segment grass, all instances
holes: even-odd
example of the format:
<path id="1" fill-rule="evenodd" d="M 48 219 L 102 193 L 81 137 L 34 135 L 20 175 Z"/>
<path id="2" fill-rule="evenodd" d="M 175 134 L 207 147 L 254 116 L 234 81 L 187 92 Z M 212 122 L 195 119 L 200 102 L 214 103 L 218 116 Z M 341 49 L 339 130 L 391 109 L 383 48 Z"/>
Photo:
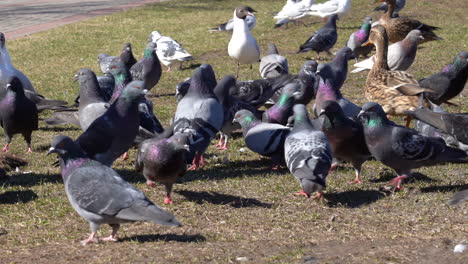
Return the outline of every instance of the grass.
<path id="1" fill-rule="evenodd" d="M 103 243 L 82 247 L 79 243 L 89 232 L 88 224 L 72 209 L 64 192 L 59 170 L 51 165 L 55 158 L 44 155 L 53 137 L 61 133 L 75 138 L 82 132 L 72 127 L 48 127 L 41 121 L 40 130 L 33 134 L 34 153 L 27 155 L 25 142 L 17 135 L 13 142 L 11 152 L 28 160 L 30 164 L 19 172 L 10 172 L 8 179 L 0 181 L 0 263 L 82 262 L 215 263 L 408 263 L 412 262 L 437 263 L 463 263 L 467 254 L 452 254 L 453 247 L 467 236 L 468 203 L 453 207 L 447 206 L 446 202 L 456 191 L 467 187 L 467 166 L 449 165 L 418 169 L 416 177 L 401 192 L 391 193 L 382 188 L 395 173 L 376 161 L 365 162 L 363 169 L 364 184 L 359 186 L 346 184 L 355 176 L 349 164 L 342 167 L 328 177 L 325 200 L 318 202 L 295 197 L 291 194 L 299 189 L 299 185 L 286 169 L 276 172 L 269 171 L 269 160 L 250 152 L 238 152 L 244 143 L 240 136 L 234 140 L 229 151 L 222 152 L 210 147 L 208 151 L 208 165 L 199 171 L 188 173 L 174 188 L 174 206 L 163 206 L 172 212 L 186 225 L 178 229 L 169 229 L 147 223 L 126 225 L 120 230 L 120 243 Z M 14 65 L 29 76 L 38 91 L 48 97 L 72 101 L 78 91 L 78 85 L 70 80 L 80 67 L 89 67 L 98 73 L 97 53 L 118 54 L 123 42 L 132 42 L 136 56 L 141 56 L 148 35 L 153 29 L 178 40 L 197 59 L 191 64 L 211 63 L 219 79 L 235 72 L 235 63 L 226 55 L 230 33 L 208 33 L 207 29 L 229 18 L 238 1 L 189 1 L 175 0 L 151 5 L 112 15 L 95 18 L 7 42 Z M 422 44 L 410 72 L 418 78 L 434 73 L 450 62 L 458 52 L 467 49 L 468 31 L 465 2 L 461 0 L 445 1 L 408 1 L 403 13 L 442 28 L 436 33 L 445 40 Z M 316 54 L 294 54 L 301 43 L 323 24 L 319 18 L 308 18 L 309 27 L 291 25 L 288 29 L 273 29 L 272 12 L 280 10 L 285 1 L 259 1 L 249 3 L 256 10 L 258 23 L 253 32 L 263 51 L 270 42 L 276 43 L 280 52 L 288 58 L 291 72 L 296 73 L 305 59 Z M 370 14 L 374 4 L 364 0 L 353 0 L 350 13 L 338 22 L 339 38 L 334 51 L 345 44 L 351 32 L 358 28 L 363 17 Z M 162 187 L 147 189 L 143 176 L 133 171 L 134 150 L 130 150 L 130 160 L 116 162 L 114 167 L 127 180 L 142 190 L 153 201 L 162 205 L 164 191 Z M 360 104 L 365 102 L 362 91 L 367 74 L 349 75 L 342 90 L 345 96 Z M 186 69 L 163 74 L 155 93 L 172 93 L 176 83 L 192 74 L 189 63 Z M 176 107 L 174 97 L 154 98 L 155 113 L 166 126 Z M 258 79 L 257 65 L 253 70 L 243 66 L 240 79 Z M 461 107 L 447 109 L 453 112 L 468 112 L 468 106 L 462 96 L 452 100 Z M 100 235 L 106 235 L 111 229 L 103 225 Z"/>

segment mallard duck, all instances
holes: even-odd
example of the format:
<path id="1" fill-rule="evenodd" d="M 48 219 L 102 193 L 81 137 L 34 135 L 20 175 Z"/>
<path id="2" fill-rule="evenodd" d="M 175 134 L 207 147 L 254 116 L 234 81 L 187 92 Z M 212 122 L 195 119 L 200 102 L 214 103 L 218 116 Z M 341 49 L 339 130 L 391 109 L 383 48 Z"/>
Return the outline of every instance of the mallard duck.
<path id="1" fill-rule="evenodd" d="M 387 31 L 389 42 L 397 42 L 403 40 L 411 30 L 416 29 L 420 30 L 424 39 L 422 42 L 425 42 L 433 40 L 442 40 L 432 31 L 440 28 L 428 25 L 416 20 L 406 17 L 397 17 L 393 18 L 392 15 L 396 7 L 396 0 L 376 0 L 376 2 L 386 2 L 388 6 L 387 10 L 381 17 L 379 21 L 380 25 L 384 26 Z"/>
<path id="2" fill-rule="evenodd" d="M 404 71 L 391 71 L 387 63 L 388 39 L 385 28 L 381 25 L 377 25 L 371 29 L 369 39 L 364 45 L 374 44 L 376 48 L 375 62 L 367 77 L 365 89 L 365 96 L 367 100 L 379 103 L 388 115 L 405 115 L 404 111 L 416 109 L 420 104 L 420 94 L 424 92 L 430 92 L 432 90 L 420 87 L 417 80 L 410 74 Z"/>

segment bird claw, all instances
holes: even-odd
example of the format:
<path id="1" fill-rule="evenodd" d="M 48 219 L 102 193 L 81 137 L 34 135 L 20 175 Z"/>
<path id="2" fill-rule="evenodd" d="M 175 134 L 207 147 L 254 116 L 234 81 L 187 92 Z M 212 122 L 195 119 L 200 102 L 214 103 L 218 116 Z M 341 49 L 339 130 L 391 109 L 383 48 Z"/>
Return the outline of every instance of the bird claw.
<path id="1" fill-rule="evenodd" d="M 323 198 L 323 192 L 318 192 L 310 199 L 315 200 L 319 200 Z"/>
<path id="2" fill-rule="evenodd" d="M 99 241 L 95 236 L 95 234 L 91 234 L 87 239 L 81 241 L 80 243 L 84 246 L 88 244 L 89 243 L 98 243 Z"/>
<path id="3" fill-rule="evenodd" d="M 171 197 L 166 197 L 164 201 L 164 204 L 168 204 L 169 205 L 173 204 Z"/>
<path id="4" fill-rule="evenodd" d="M 124 161 L 128 159 L 129 157 L 128 151 L 127 153 L 126 151 L 123 155 L 121 160 Z"/>
<path id="5" fill-rule="evenodd" d="M 271 170 L 278 171 L 280 169 L 280 165 L 276 164 L 275 164 L 271 166 Z"/>
<path id="6" fill-rule="evenodd" d="M 294 193 L 294 195 L 301 196 L 305 196 L 306 198 L 310 198 L 310 194 L 307 193 L 302 190 L 300 192 Z"/>
<path id="7" fill-rule="evenodd" d="M 108 241 L 117 242 L 118 241 L 117 237 L 115 237 L 111 235 L 110 236 L 100 239 L 100 240 L 104 241 Z"/>
<path id="8" fill-rule="evenodd" d="M 149 180 L 148 179 L 146 183 L 147 185 L 147 186 L 151 187 L 155 187 L 155 183 L 153 181 Z"/>
<path id="9" fill-rule="evenodd" d="M 360 179 L 356 179 L 350 182 L 348 183 L 351 184 L 363 184 L 363 183 Z"/>
<path id="10" fill-rule="evenodd" d="M 28 153 L 32 153 L 33 152 L 31 147 L 29 147 L 27 151 Z"/>

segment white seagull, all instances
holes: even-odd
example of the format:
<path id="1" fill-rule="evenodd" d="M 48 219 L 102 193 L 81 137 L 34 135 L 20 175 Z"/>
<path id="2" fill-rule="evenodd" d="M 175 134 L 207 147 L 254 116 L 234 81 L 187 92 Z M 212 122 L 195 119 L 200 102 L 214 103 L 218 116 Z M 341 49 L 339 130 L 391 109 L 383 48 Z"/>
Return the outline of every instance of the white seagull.
<path id="1" fill-rule="evenodd" d="M 287 0 L 286 4 L 283 6 L 282 10 L 277 13 L 273 18 L 276 19 L 275 28 L 282 27 L 280 26 L 286 25 L 290 22 L 296 23 L 296 19 L 297 20 L 307 15 L 306 11 L 307 12 L 314 2 L 314 0 L 302 0 L 298 1 L 292 0 Z"/>
<path id="2" fill-rule="evenodd" d="M 228 31 L 232 31 L 234 27 L 234 19 L 230 19 L 228 22 L 224 23 L 214 27 L 214 28 L 209 29 L 210 32 Z M 250 15 L 252 16 L 247 16 L 245 19 L 248 27 L 250 31 L 255 27 L 256 23 L 256 19 L 255 15 Z M 248 11 L 252 13 L 256 12 L 255 10 L 250 7 L 247 6 Z"/>
<path id="3" fill-rule="evenodd" d="M 168 68 L 167 71 L 168 73 L 171 69 L 171 65 L 174 63 L 178 64 L 180 69 L 182 62 L 191 60 L 193 59 L 192 55 L 185 50 L 178 42 L 171 38 L 166 36 L 162 36 L 158 31 L 154 31 L 149 35 L 148 40 L 156 43 L 156 53 L 160 61 Z"/>
<path id="4" fill-rule="evenodd" d="M 249 30 L 245 19 L 248 16 L 253 16 L 253 14 L 247 10 L 250 9 L 246 6 L 242 6 L 235 8 L 233 16 L 234 24 L 232 36 L 230 41 L 228 45 L 228 53 L 230 57 L 234 58 L 237 62 L 237 72 L 236 77 L 238 77 L 239 72 L 240 64 L 252 64 L 258 62 L 260 57 L 260 50 L 256 40 L 251 34 Z"/>
<path id="5" fill-rule="evenodd" d="M 317 4 L 312 5 L 306 13 L 308 15 L 318 16 L 323 18 L 328 17 L 332 15 L 337 14 L 340 18 L 344 15 L 349 11 L 351 5 L 351 1 L 349 0 L 330 0 L 328 1 L 323 3 Z"/>

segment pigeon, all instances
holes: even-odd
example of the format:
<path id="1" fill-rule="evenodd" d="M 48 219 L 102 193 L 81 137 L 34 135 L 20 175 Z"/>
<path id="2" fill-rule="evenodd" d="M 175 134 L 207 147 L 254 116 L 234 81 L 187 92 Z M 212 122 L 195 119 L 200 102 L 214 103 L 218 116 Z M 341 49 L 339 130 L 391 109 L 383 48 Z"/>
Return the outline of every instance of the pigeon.
<path id="1" fill-rule="evenodd" d="M 407 111 L 404 113 L 417 119 L 438 129 L 444 133 L 453 136 L 457 140 L 465 144 L 468 144 L 468 130 L 466 129 L 468 125 L 468 113 L 461 113 L 459 114 L 443 112 L 435 112 L 428 109 L 421 108 L 411 111 Z"/>
<path id="2" fill-rule="evenodd" d="M 261 58 L 260 62 L 259 71 L 262 78 L 272 78 L 280 76 L 289 72 L 287 59 L 283 56 L 279 55 L 277 48 L 274 44 L 269 44 L 268 47 L 267 55 Z"/>
<path id="3" fill-rule="evenodd" d="M 323 107 L 319 114 L 322 126 L 321 129 L 327 137 L 330 144 L 334 159 L 340 161 L 347 161 L 351 162 L 355 170 L 356 175 L 355 180 L 350 183 L 362 183 L 360 176 L 362 165 L 365 161 L 371 158 L 371 155 L 365 141 L 363 127 L 359 121 L 346 117 L 343 111 L 337 102 L 331 100 L 323 102 Z M 333 171 L 337 164 L 335 161 L 329 171 Z"/>
<path id="4" fill-rule="evenodd" d="M 124 62 L 125 66 L 129 69 L 137 62 L 132 52 L 132 48 L 130 43 L 125 43 L 119 57 L 115 56 L 111 56 L 107 54 L 103 53 L 102 53 L 98 55 L 98 63 L 100 68 L 103 73 L 105 73 L 108 71 L 110 63 L 116 60 L 120 60 L 120 61 Z"/>
<path id="5" fill-rule="evenodd" d="M 302 53 L 307 52 L 312 50 L 316 52 L 319 60 L 320 60 L 319 53 L 324 51 L 330 54 L 329 50 L 334 46 L 338 38 L 336 27 L 336 21 L 339 17 L 336 15 L 331 15 L 328 19 L 325 25 L 317 31 L 300 46 L 298 53 Z"/>
<path id="6" fill-rule="evenodd" d="M 146 46 L 144 51 L 144 55 L 142 59 L 136 63 L 130 68 L 130 72 L 132 76 L 132 80 L 139 80 L 144 82 L 147 89 L 149 91 L 159 82 L 161 75 L 162 71 L 160 62 L 157 55 L 155 51 L 156 47 L 156 43 L 150 41 Z"/>
<path id="7" fill-rule="evenodd" d="M 95 120 L 104 114 L 107 110 L 108 106 L 100 89 L 95 73 L 91 70 L 87 68 L 81 68 L 75 76 L 75 79 L 79 81 L 80 87 L 80 101 L 78 113 L 79 120 L 80 126 L 83 131 L 86 131 L 91 124 Z"/>
<path id="8" fill-rule="evenodd" d="M 158 134 L 163 132 L 163 127 L 158 119 L 154 113 L 153 103 L 149 99 L 145 98 L 139 103 L 138 107 L 140 118 L 140 130 L 142 128 L 148 131 L 153 134 Z"/>
<path id="9" fill-rule="evenodd" d="M 311 6 L 314 2 L 314 0 L 303 0 L 297 1 L 291 0 L 287 0 L 286 4 L 283 6 L 282 10 L 277 13 L 274 17 L 276 21 L 274 28 L 278 28 L 284 25 L 286 25 L 290 22 L 296 23 L 297 20 L 306 16 L 306 12 Z"/>
<path id="10" fill-rule="evenodd" d="M 373 50 L 373 46 L 362 46 L 368 39 L 371 27 L 372 19 L 371 17 L 366 17 L 363 22 L 363 23 L 358 31 L 352 33 L 349 38 L 347 43 L 347 47 L 351 49 L 353 53 L 353 56 L 356 61 L 356 63 L 360 56 L 367 57 L 368 54 Z"/>
<path id="11" fill-rule="evenodd" d="M 467 189 L 460 191 L 456 193 L 455 194 L 449 202 L 449 205 L 453 205 L 457 204 L 461 202 L 465 202 L 468 201 L 468 189 Z"/>
<path id="12" fill-rule="evenodd" d="M 38 111 L 36 105 L 26 97 L 24 91 L 21 80 L 16 75 L 8 78 L 5 88 L 0 87 L 0 89 L 6 89 L 6 94 L 0 100 L 0 126 L 2 126 L 6 137 L 6 144 L 2 150 L 3 152 L 7 152 L 13 136 L 19 133 L 23 136 L 28 146 L 28 152 L 32 152 L 31 139 L 32 131 L 38 130 Z"/>
<path id="13" fill-rule="evenodd" d="M 240 64 L 252 64 L 258 62 L 260 58 L 260 49 L 255 38 L 251 34 L 248 28 L 246 20 L 245 20 L 247 16 L 253 16 L 250 8 L 246 6 L 242 6 L 235 8 L 233 16 L 234 24 L 233 33 L 228 45 L 228 53 L 230 57 L 234 58 L 237 62 L 237 70 L 236 79 L 239 75 Z"/>
<path id="14" fill-rule="evenodd" d="M 211 32 L 231 31 L 233 30 L 234 26 L 234 19 L 230 19 L 228 22 L 218 25 L 208 30 Z M 255 10 L 250 7 L 247 7 L 249 12 L 250 12 L 254 15 L 247 16 L 245 19 L 246 22 L 249 30 L 250 31 L 255 27 L 256 23 L 256 18 L 254 14 Z"/>
<path id="15" fill-rule="evenodd" d="M 157 47 L 156 48 L 156 52 L 157 56 L 161 62 L 167 67 L 167 72 L 171 71 L 171 67 L 174 63 L 179 65 L 179 70 L 182 66 L 183 62 L 192 60 L 193 56 L 184 49 L 181 44 L 180 44 L 175 40 L 167 36 L 163 36 L 157 31 L 152 31 L 148 38 L 149 41 L 156 43 Z"/>
<path id="16" fill-rule="evenodd" d="M 394 11 L 393 12 L 392 17 L 396 17 L 401 9 L 405 6 L 406 2 L 406 0 L 396 0 L 396 6 Z M 374 12 L 377 11 L 382 11 L 387 12 L 388 6 L 386 2 L 383 2 L 373 10 Z"/>
<path id="17" fill-rule="evenodd" d="M 417 50 L 418 42 L 423 39 L 422 32 L 416 29 L 409 32 L 405 39 L 388 46 L 387 57 L 387 64 L 391 70 L 400 71 L 406 71 L 413 63 L 415 59 Z M 375 60 L 374 56 L 360 62 L 353 64 L 357 68 L 352 71 L 352 73 L 373 69 L 372 68 Z"/>
<path id="18" fill-rule="evenodd" d="M 314 193 L 313 199 L 320 199 L 323 195 L 323 191 L 326 187 L 326 178 L 332 162 L 332 152 L 326 136 L 323 132 L 315 129 L 310 122 L 305 105 L 300 104 L 296 104 L 293 109 L 294 113 L 294 126 L 289 134 L 286 138 L 284 144 L 284 155 L 287 166 L 290 171 L 301 184 L 302 191 L 295 195 L 303 195 L 309 198 Z"/>
<path id="19" fill-rule="evenodd" d="M 269 79 L 264 79 L 241 81 L 237 81 L 235 87 L 231 87 L 229 94 L 235 97 L 256 107 L 260 107 L 272 97 L 277 90 L 281 88 L 284 84 L 289 83 L 292 78 L 295 78 L 288 75 L 283 75 L 278 77 Z"/>
<path id="20" fill-rule="evenodd" d="M 464 88 L 468 78 L 468 52 L 460 52 L 455 58 L 452 64 L 445 67 L 439 72 L 425 78 L 419 80 L 419 85 L 422 87 L 431 89 L 435 93 L 424 93 L 424 96 L 435 104 L 439 105 L 448 101 L 456 96 L 462 92 Z"/>
<path id="21" fill-rule="evenodd" d="M 343 16 L 350 10 L 351 2 L 350 0 L 330 0 L 323 3 L 316 4 L 312 5 L 306 13 L 307 15 L 318 16 L 323 18 L 327 17 L 330 17 L 334 15 L 341 17 Z"/>
<path id="22" fill-rule="evenodd" d="M 112 95 L 109 101 L 109 104 L 111 104 L 117 100 L 126 86 L 126 85 L 132 81 L 132 77 L 130 73 L 129 69 L 127 69 L 124 63 L 120 61 L 114 61 L 110 63 L 108 72 L 114 77 L 115 83 L 115 87 L 114 87 Z"/>
<path id="23" fill-rule="evenodd" d="M 461 150 L 447 146 L 443 140 L 439 138 L 427 137 L 414 130 L 405 127 L 399 126 L 388 120 L 382 107 L 378 104 L 374 102 L 367 102 L 363 107 L 358 117 L 363 125 L 366 143 L 373 157 L 385 165 L 395 170 L 398 176 L 391 181 L 391 184 L 396 185 L 396 190 L 400 190 L 402 181 L 411 176 L 411 170 L 419 167 L 436 165 L 444 163 L 468 163 L 467 157 L 467 153 Z"/>
<path id="24" fill-rule="evenodd" d="M 145 90 L 143 81 L 133 81 L 126 86 L 121 95 L 115 102 L 110 105 L 108 110 L 101 116 L 94 121 L 76 140 L 77 144 L 81 147 L 88 156 L 110 167 L 116 159 L 127 151 L 132 145 L 137 134 L 140 121 L 138 107 L 144 96 Z"/>
<path id="25" fill-rule="evenodd" d="M 339 104 L 343 111 L 345 116 L 353 118 L 357 116 L 361 110 L 361 108 L 355 104 L 343 97 L 339 89 L 337 89 L 331 85 L 330 81 L 326 81 L 320 80 L 319 87 L 316 96 L 315 104 L 313 106 L 313 110 L 314 114 L 318 117 L 323 108 L 324 102 L 330 100 L 335 101 Z"/>
<path id="26" fill-rule="evenodd" d="M 340 89 L 344 83 L 347 77 L 348 65 L 348 61 L 352 56 L 352 51 L 349 47 L 344 47 L 337 51 L 335 58 L 331 62 L 327 63 L 322 63 L 318 65 L 317 72 L 322 78 L 326 82 L 328 80 L 335 89 Z"/>
<path id="27" fill-rule="evenodd" d="M 221 79 L 214 89 L 214 93 L 223 107 L 224 111 L 224 120 L 222 128 L 220 130 L 220 138 L 218 143 L 216 147 L 221 150 L 226 150 L 228 147 L 228 142 L 232 132 L 236 130 L 241 128 L 238 123 L 232 123 L 235 113 L 240 110 L 244 109 L 248 110 L 253 113 L 256 118 L 261 118 L 262 112 L 258 111 L 257 108 L 239 99 L 229 95 L 229 91 L 232 86 L 235 86 L 236 82 L 235 77 L 231 75 L 227 75 Z"/>
<path id="28" fill-rule="evenodd" d="M 273 170 L 278 170 L 280 165 L 284 159 L 283 155 L 284 151 L 284 141 L 289 133 L 291 128 L 278 124 L 268 123 L 263 123 L 255 117 L 253 113 L 244 109 L 236 113 L 232 122 L 237 123 L 241 125 L 246 146 L 251 150 L 263 156 L 271 157 L 273 162 L 272 167 Z"/>
<path id="29" fill-rule="evenodd" d="M 214 94 L 213 90 L 217 83 L 213 69 L 210 64 L 203 64 L 195 70 L 192 76 L 189 88 L 186 95 L 182 98 L 178 104 L 174 118 L 174 134 L 179 133 L 189 133 L 190 137 L 189 145 L 191 150 L 187 157 L 189 161 L 192 160 L 192 165 L 189 170 L 197 170 L 204 162 L 203 154 L 216 134 L 221 129 L 224 120 L 223 107 Z"/>
<path id="30" fill-rule="evenodd" d="M 294 105 L 295 98 L 294 97 L 298 92 L 299 86 L 296 82 L 291 82 L 282 89 L 282 93 L 280 99 L 270 108 L 266 110 L 263 114 L 262 118 L 262 122 L 269 123 L 275 123 L 283 125 L 286 125 L 289 117 L 293 114 L 292 109 Z"/>
<path id="31" fill-rule="evenodd" d="M 6 46 L 6 39 L 4 34 L 0 31 L 0 99 L 6 94 L 6 89 L 3 89 L 10 79 L 10 77 L 15 76 L 19 79 L 22 85 L 24 92 L 25 96 L 36 104 L 38 111 L 49 109 L 59 109 L 64 107 L 68 103 L 60 100 L 50 99 L 45 97 L 37 93 L 28 77 L 26 76 L 20 71 L 13 66 L 9 53 Z"/>
<path id="32" fill-rule="evenodd" d="M 186 94 L 187 93 L 190 86 L 191 78 L 189 77 L 185 79 L 177 84 L 176 87 L 175 96 L 177 104 Z"/>
<path id="33" fill-rule="evenodd" d="M 138 221 L 149 221 L 158 224 L 177 227 L 182 225 L 172 214 L 160 208 L 149 200 L 142 192 L 121 178 L 121 176 L 113 169 L 96 161 L 90 159 L 71 138 L 61 135 L 54 137 L 47 155 L 54 153 L 58 154 L 62 177 L 64 182 L 65 191 L 72 206 L 81 217 L 90 223 L 91 235 L 80 243 L 84 245 L 91 243 L 98 242 L 97 233 L 99 226 L 103 224 L 109 224 L 112 228 L 111 236 L 101 239 L 103 241 L 117 241 L 117 233 L 121 224 Z"/>
<path id="34" fill-rule="evenodd" d="M 135 165 L 135 171 L 142 172 L 147 181 L 147 186 L 154 186 L 154 181 L 164 184 L 166 189 L 166 197 L 164 201 L 165 204 L 172 204 L 171 194 L 173 185 L 178 178 L 184 176 L 186 172 L 186 155 L 189 150 L 188 141 L 188 135 L 184 133 L 179 133 L 167 138 L 154 138 L 143 141 L 139 147 Z"/>
<path id="35" fill-rule="evenodd" d="M 316 72 L 317 71 L 318 63 L 313 60 L 308 60 L 304 62 L 298 75 L 288 75 L 283 78 L 278 78 L 276 82 L 271 81 L 274 88 L 275 92 L 271 98 L 265 103 L 269 104 L 273 104 L 277 103 L 281 96 L 284 86 L 289 83 L 294 82 L 299 85 L 296 93 L 294 97 L 294 104 L 302 104 L 307 105 L 311 100 L 315 98 L 316 93 L 318 89 L 319 79 Z M 279 89 L 276 87 L 280 87 Z"/>

